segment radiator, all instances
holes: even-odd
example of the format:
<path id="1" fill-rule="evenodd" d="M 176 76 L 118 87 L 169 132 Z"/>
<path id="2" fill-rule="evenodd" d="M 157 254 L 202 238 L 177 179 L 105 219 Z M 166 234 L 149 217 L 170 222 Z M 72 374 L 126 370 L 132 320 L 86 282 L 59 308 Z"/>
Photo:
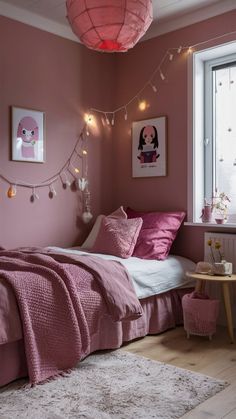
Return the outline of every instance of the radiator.
<path id="1" fill-rule="evenodd" d="M 216 258 L 216 262 L 220 262 L 218 251 L 214 249 L 214 241 L 218 241 L 222 244 L 221 245 L 220 251 L 224 258 L 227 262 L 231 262 L 233 265 L 233 273 L 235 273 L 236 271 L 236 234 L 214 233 L 207 232 L 204 236 L 204 260 L 208 262 L 212 263 L 211 251 L 210 247 L 207 243 L 211 238 L 212 242 L 212 247 L 214 254 Z"/>
<path id="2" fill-rule="evenodd" d="M 236 273 L 236 234 L 215 233 L 207 232 L 204 235 L 204 260 L 210 263 L 213 263 L 212 259 L 211 254 L 210 246 L 207 244 L 208 240 L 212 239 L 212 247 L 217 260 L 217 251 L 214 250 L 214 242 L 218 240 L 221 244 L 220 250 L 225 260 L 233 264 L 233 273 Z M 221 303 L 220 306 L 220 311 L 218 323 L 225 326 L 226 324 L 226 319 L 224 309 L 224 305 L 222 293 L 221 286 L 215 282 L 207 283 L 206 291 L 210 296 L 210 297 L 219 299 Z M 230 284 L 230 288 L 231 304 L 234 327 L 236 327 L 236 288 L 234 284 Z M 217 262 L 221 261 L 218 258 Z"/>

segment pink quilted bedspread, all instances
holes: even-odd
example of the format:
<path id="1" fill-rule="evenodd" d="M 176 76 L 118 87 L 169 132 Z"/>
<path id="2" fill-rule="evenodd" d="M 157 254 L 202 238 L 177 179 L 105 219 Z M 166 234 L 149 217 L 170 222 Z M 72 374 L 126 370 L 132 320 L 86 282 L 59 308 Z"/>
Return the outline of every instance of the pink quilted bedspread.
<path id="1" fill-rule="evenodd" d="M 133 289 L 132 284 L 126 271 L 119 263 L 112 261 L 99 261 L 93 256 L 78 256 L 74 257 L 62 254 L 28 253 L 20 251 L 0 251 L 0 277 L 13 289 L 18 304 L 23 331 L 30 384 L 35 384 L 43 381 L 75 366 L 79 360 L 90 352 L 90 339 L 88 325 L 88 316 L 99 316 L 99 309 L 111 316 L 116 320 L 137 318 L 141 316 L 142 309 Z M 0 302 L 0 321 L 4 322 L 4 305 Z M 92 313 L 88 313 L 86 306 L 90 308 Z M 4 335 L 1 342 L 4 343 Z"/>

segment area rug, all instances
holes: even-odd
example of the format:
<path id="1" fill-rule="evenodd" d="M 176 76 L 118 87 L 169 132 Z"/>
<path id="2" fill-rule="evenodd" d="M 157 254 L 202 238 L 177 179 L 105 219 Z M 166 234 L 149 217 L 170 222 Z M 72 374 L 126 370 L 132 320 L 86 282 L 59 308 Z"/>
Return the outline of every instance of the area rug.
<path id="1" fill-rule="evenodd" d="M 226 387 L 227 383 L 201 374 L 195 373 L 119 350 L 110 352 L 93 354 L 80 363 L 67 377 L 61 377 L 47 383 L 30 388 L 22 386 L 22 380 L 8 386 L 0 391 L 0 419 L 107 419 L 113 418 L 122 419 L 146 419 L 155 418 L 168 419 L 179 418 L 197 405 Z"/>

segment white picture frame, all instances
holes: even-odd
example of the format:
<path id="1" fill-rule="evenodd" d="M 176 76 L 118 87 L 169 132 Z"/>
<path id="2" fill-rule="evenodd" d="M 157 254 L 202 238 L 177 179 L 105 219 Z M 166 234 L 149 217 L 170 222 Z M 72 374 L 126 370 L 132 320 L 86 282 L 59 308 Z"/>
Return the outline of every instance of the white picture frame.
<path id="1" fill-rule="evenodd" d="M 41 163 L 45 163 L 45 113 L 41 111 L 34 110 L 16 107 L 12 106 L 11 112 L 12 116 L 12 161 L 19 161 Z"/>
<path id="2" fill-rule="evenodd" d="M 132 177 L 142 177 L 167 176 L 167 116 L 160 116 L 155 118 L 133 122 L 132 125 Z"/>

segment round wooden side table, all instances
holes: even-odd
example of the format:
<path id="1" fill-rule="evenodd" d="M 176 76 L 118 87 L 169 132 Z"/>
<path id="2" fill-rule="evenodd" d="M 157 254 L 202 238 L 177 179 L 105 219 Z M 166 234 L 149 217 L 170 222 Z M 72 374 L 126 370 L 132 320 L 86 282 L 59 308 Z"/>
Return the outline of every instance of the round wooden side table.
<path id="1" fill-rule="evenodd" d="M 229 286 L 230 283 L 236 283 L 236 274 L 232 274 L 231 276 L 225 276 L 213 275 L 201 274 L 194 272 L 186 272 L 186 276 L 197 281 L 196 284 L 195 290 L 199 292 L 204 292 L 206 282 L 208 281 L 222 283 L 222 289 L 224 301 L 225 310 L 226 314 L 227 324 L 228 331 L 231 343 L 234 343 L 234 334 L 232 314 L 230 297 Z"/>

